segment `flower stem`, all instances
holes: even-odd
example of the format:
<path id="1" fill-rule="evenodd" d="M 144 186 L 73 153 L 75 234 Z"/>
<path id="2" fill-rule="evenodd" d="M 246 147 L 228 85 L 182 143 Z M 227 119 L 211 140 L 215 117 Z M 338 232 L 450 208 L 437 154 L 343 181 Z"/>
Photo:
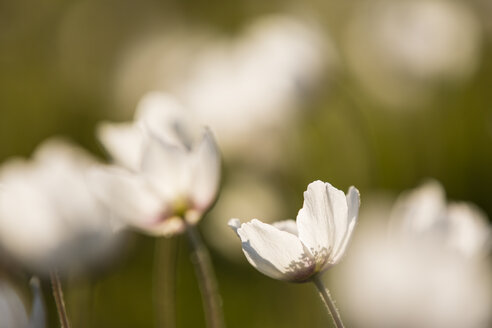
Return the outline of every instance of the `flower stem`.
<path id="1" fill-rule="evenodd" d="M 177 267 L 178 241 L 176 237 L 169 238 L 160 238 L 156 240 L 154 257 L 154 300 L 157 323 L 157 327 L 164 328 L 175 328 L 176 326 L 175 306 L 176 294 L 176 273 Z"/>
<path id="2" fill-rule="evenodd" d="M 326 288 L 318 275 L 317 275 L 312 278 L 313 282 L 317 288 L 321 298 L 327 308 L 329 313 L 333 320 L 337 328 L 344 328 L 344 326 L 337 308 L 336 309 L 335 303 L 332 298 L 328 289 Z"/>
<path id="3" fill-rule="evenodd" d="M 201 238 L 199 233 L 194 226 L 188 224 L 187 232 L 192 249 L 192 261 L 194 265 L 199 285 L 201 291 L 207 327 L 212 328 L 224 328 L 225 326 L 223 313 L 221 303 L 221 299 L 219 294 L 215 276 L 209 253 Z"/>
<path id="4" fill-rule="evenodd" d="M 70 328 L 70 324 L 67 313 L 64 300 L 63 292 L 60 280 L 57 272 L 53 270 L 50 274 L 51 281 L 53 294 L 57 309 L 61 326 L 63 328 Z"/>

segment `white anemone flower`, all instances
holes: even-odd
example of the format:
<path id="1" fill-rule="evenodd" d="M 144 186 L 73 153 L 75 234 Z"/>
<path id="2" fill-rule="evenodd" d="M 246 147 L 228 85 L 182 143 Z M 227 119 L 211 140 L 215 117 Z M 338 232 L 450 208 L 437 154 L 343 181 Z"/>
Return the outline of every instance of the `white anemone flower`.
<path id="1" fill-rule="evenodd" d="M 339 301 L 340 308 L 351 318 L 350 323 L 352 327 L 384 328 L 391 327 L 454 328 L 466 327 L 475 328 L 491 327 L 492 288 L 491 269 L 489 258 L 491 230 L 487 217 L 472 204 L 462 203 L 447 203 L 442 185 L 433 181 L 405 193 L 399 198 L 391 211 L 390 207 L 376 211 L 371 215 L 367 212 L 361 214 L 366 227 L 361 224 L 349 257 L 338 269 L 333 278 L 334 285 L 341 291 Z M 378 220 L 388 217 L 390 212 L 389 231 L 385 221 L 376 224 Z"/>
<path id="2" fill-rule="evenodd" d="M 61 139 L 50 139 L 37 148 L 32 160 L 12 159 L 3 164 L 0 169 L 0 248 L 6 255 L 32 270 L 42 273 L 53 270 L 73 270 L 86 269 L 87 265 L 92 264 L 114 251 L 118 239 L 110 220 L 108 211 L 92 194 L 86 182 L 86 174 L 88 169 L 97 163 L 95 159 L 83 150 Z"/>
<path id="3" fill-rule="evenodd" d="M 479 67 L 482 43 L 481 29 L 475 13 L 466 2 L 458 1 L 424 0 L 377 0 L 364 2 L 357 7 L 347 25 L 345 40 L 348 65 L 366 91 L 377 100 L 381 101 L 392 108 L 404 108 L 424 105 L 433 99 L 433 94 L 440 85 L 458 85 L 469 80 Z"/>
<path id="4" fill-rule="evenodd" d="M 256 161 L 260 160 L 264 163 L 277 162 L 282 155 L 278 146 L 281 136 L 291 132 L 290 126 L 296 123 L 300 111 L 316 90 L 328 80 L 330 73 L 334 73 L 338 59 L 333 41 L 314 20 L 300 18 L 295 15 L 275 14 L 258 17 L 246 24 L 240 33 L 233 37 L 202 30 L 196 31 L 175 27 L 172 32 L 148 39 L 139 39 L 132 47 L 125 51 L 116 70 L 115 83 L 115 109 L 130 108 L 138 97 L 149 90 L 158 90 L 172 93 L 204 124 L 212 128 L 224 155 L 248 160 L 254 152 Z"/>
<path id="5" fill-rule="evenodd" d="M 446 202 L 445 191 L 441 184 L 436 181 L 429 181 L 421 186 L 400 196 L 393 209 L 391 217 L 391 223 L 399 236 L 405 235 L 411 238 L 421 241 L 436 243 L 465 257 L 485 257 L 490 250 L 491 242 L 491 232 L 486 215 L 475 205 L 464 202 Z"/>
<path id="6" fill-rule="evenodd" d="M 146 95 L 138 105 L 134 122 L 117 124 L 107 123 L 100 126 L 99 135 L 101 141 L 115 161 L 117 165 L 104 166 L 94 169 L 91 175 L 91 183 L 97 196 L 111 208 L 118 218 L 126 224 L 153 235 L 170 235 L 183 232 L 188 224 L 196 224 L 215 200 L 220 180 L 220 154 L 214 138 L 209 129 L 194 126 L 186 111 L 172 97 L 162 93 L 153 92 Z"/>
<path id="7" fill-rule="evenodd" d="M 244 254 L 250 263 L 262 273 L 275 279 L 293 282 L 302 282 L 309 281 L 312 277 L 338 263 L 344 254 L 356 223 L 360 204 L 360 195 L 356 188 L 350 187 L 347 195 L 330 184 L 318 180 L 309 184 L 307 189 L 304 193 L 304 204 L 297 217 L 297 222 L 292 220 L 282 221 L 269 225 L 255 219 L 250 222 L 241 224 L 237 218 L 229 220 L 229 226 L 234 229 L 241 240 Z"/>

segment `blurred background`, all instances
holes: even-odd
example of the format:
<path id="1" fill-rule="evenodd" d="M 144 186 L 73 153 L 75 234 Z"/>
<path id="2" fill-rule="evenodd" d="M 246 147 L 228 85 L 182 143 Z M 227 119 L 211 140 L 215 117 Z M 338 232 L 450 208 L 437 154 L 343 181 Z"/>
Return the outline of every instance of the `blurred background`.
<path id="1" fill-rule="evenodd" d="M 158 90 L 173 94 L 205 124 L 209 125 L 216 135 L 223 154 L 222 189 L 214 208 L 199 225 L 215 262 L 228 327 L 325 327 L 331 324 L 313 286 L 282 283 L 261 275 L 246 262 L 235 234 L 225 225 L 229 218 L 276 220 L 295 218 L 302 205 L 302 194 L 308 183 L 319 178 L 343 190 L 354 184 L 362 193 L 360 225 L 386 218 L 395 196 L 431 177 L 441 182 L 449 199 L 475 203 L 489 219 L 492 215 L 492 6 L 490 1 L 428 0 L 295 1 L 141 0 L 80 0 L 39 2 L 0 0 L 0 160 L 29 155 L 42 140 L 54 135 L 67 136 L 103 159 L 107 158 L 94 134 L 98 122 L 131 120 L 138 101 L 147 91 Z M 111 268 L 65 280 L 67 305 L 74 327 L 156 327 L 158 316 L 153 305 L 153 276 L 156 239 L 134 233 Z M 200 297 L 184 238 L 180 238 L 177 273 L 177 327 L 203 327 L 204 323 Z M 10 272 L 7 264 L 1 270 L 0 275 L 14 284 L 29 308 L 30 293 L 25 281 Z M 59 326 L 48 283 L 42 284 L 48 308 L 49 327 Z M 336 285 L 345 262 L 324 274 L 328 284 Z M 380 215 L 365 215 L 365 208 L 388 208 Z M 338 303 L 344 318 L 349 300 L 341 296 Z M 486 315 L 475 327 L 490 327 L 490 315 Z M 347 309 L 346 322 L 357 324 Z M 339 288 L 332 292 L 335 299 L 345 290 Z M 485 312 L 491 312 L 490 303 L 485 303 Z M 356 227 L 354 243 L 360 238 Z"/>

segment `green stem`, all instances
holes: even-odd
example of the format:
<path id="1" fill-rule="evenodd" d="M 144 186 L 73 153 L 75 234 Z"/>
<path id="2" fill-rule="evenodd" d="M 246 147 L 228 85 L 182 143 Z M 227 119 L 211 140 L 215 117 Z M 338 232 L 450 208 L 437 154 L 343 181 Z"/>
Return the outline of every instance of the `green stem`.
<path id="1" fill-rule="evenodd" d="M 202 296 L 203 305 L 205 310 L 205 317 L 208 328 L 224 328 L 225 326 L 224 318 L 221 303 L 221 299 L 219 294 L 216 280 L 209 253 L 201 238 L 199 233 L 194 226 L 189 225 L 187 228 L 187 232 L 192 249 L 192 259 Z"/>
<path id="2" fill-rule="evenodd" d="M 57 271 L 51 271 L 50 274 L 51 281 L 53 294 L 59 316 L 60 324 L 62 328 L 70 328 L 70 322 L 69 322 L 65 304 L 64 299 L 62 287 Z"/>
<path id="3" fill-rule="evenodd" d="M 339 328 L 344 328 L 344 326 L 337 308 L 336 309 L 335 303 L 332 298 L 328 289 L 324 285 L 318 274 L 311 279 L 317 288 L 321 298 L 323 301 L 329 313 L 333 320 L 336 327 Z"/>
<path id="4" fill-rule="evenodd" d="M 154 299 L 157 327 L 164 328 L 176 328 L 176 310 L 175 306 L 176 296 L 176 277 L 178 250 L 178 241 L 176 237 L 169 238 L 160 238 L 156 239 L 154 257 Z"/>

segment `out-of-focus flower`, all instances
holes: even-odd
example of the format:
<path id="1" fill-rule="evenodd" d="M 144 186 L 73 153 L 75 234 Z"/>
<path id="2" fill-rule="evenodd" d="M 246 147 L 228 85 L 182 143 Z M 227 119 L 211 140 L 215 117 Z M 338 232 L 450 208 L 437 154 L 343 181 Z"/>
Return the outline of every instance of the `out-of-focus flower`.
<path id="1" fill-rule="evenodd" d="M 154 235 L 169 235 L 181 232 L 186 228 L 186 224 L 196 224 L 203 214 L 212 205 L 217 193 L 220 177 L 220 154 L 211 131 L 206 128 L 199 128 L 186 116 L 186 112 L 171 96 L 156 92 L 145 95 L 138 106 L 134 122 L 121 124 L 104 123 L 99 132 L 100 139 L 118 165 L 102 166 L 92 171 L 91 178 L 93 189 L 102 201 L 107 204 L 124 223 Z"/>
<path id="2" fill-rule="evenodd" d="M 489 327 L 492 319 L 490 312 L 492 304 L 492 286 L 490 266 L 483 255 L 488 251 L 487 241 L 490 240 L 490 227 L 486 224 L 485 217 L 472 206 L 468 204 L 446 204 L 442 187 L 434 181 L 401 196 L 394 207 L 391 216 L 389 234 L 386 223 L 373 226 L 376 221 L 360 213 L 367 226 L 361 225 L 348 258 L 333 275 L 333 286 L 340 289 L 339 305 L 351 320 L 351 326 L 368 328 L 375 327 L 381 328 L 390 327 L 457 328 L 461 327 L 480 328 Z M 390 208 L 377 214 L 379 218 L 389 216 Z"/>
<path id="3" fill-rule="evenodd" d="M 491 243 L 491 231 L 487 223 L 487 217 L 475 205 L 462 202 L 446 203 L 445 192 L 442 186 L 437 181 L 430 181 L 418 188 L 402 195 L 394 206 L 392 214 L 392 221 L 395 229 L 394 233 L 401 233 L 408 236 L 429 242 L 437 243 L 443 247 L 457 252 L 464 256 L 471 257 L 475 256 L 483 257 L 489 252 Z"/>
<path id="4" fill-rule="evenodd" d="M 466 3 L 453 1 L 431 0 L 412 0 L 384 1 L 369 1 L 359 6 L 348 26 L 346 37 L 346 46 L 348 63 L 366 90 L 379 100 L 393 106 L 418 105 L 430 98 L 432 88 L 442 83 L 453 83 L 466 80 L 475 72 L 479 63 L 481 34 L 477 19 Z"/>
<path id="5" fill-rule="evenodd" d="M 94 198 L 86 183 L 85 175 L 89 167 L 96 165 L 96 160 L 84 151 L 69 143 L 58 139 L 50 139 L 38 147 L 31 161 L 20 159 L 13 159 L 4 163 L 0 169 L 0 245 L 2 250 L 11 257 L 32 269 L 45 273 L 51 269 L 66 270 L 77 270 L 100 260 L 114 250 L 118 239 L 113 231 L 108 211 Z"/>
<path id="6" fill-rule="evenodd" d="M 319 80 L 326 67 L 323 55 L 327 54 L 324 48 L 324 41 L 319 31 L 309 24 L 291 17 L 281 16 L 270 16 L 256 21 L 247 28 L 244 34 L 239 40 L 228 43 L 218 43 L 207 51 L 197 60 L 192 77 L 180 87 L 179 93 L 197 115 L 217 132 L 220 144 L 227 148 L 230 144 L 235 148 L 251 138 L 252 132 L 265 133 L 274 129 L 279 129 L 297 113 L 293 110 L 298 107 L 299 103 Z"/>
<path id="7" fill-rule="evenodd" d="M 130 58 L 124 61 L 118 77 L 119 87 L 122 97 L 130 94 L 140 94 L 146 91 L 141 85 L 146 85 L 147 89 L 168 91 L 175 95 L 205 124 L 211 127 L 216 134 L 221 147 L 227 154 L 231 153 L 237 155 L 238 150 L 244 151 L 244 147 L 254 151 L 262 150 L 286 125 L 296 114 L 295 109 L 309 93 L 322 79 L 323 74 L 334 60 L 334 51 L 327 36 L 323 35 L 315 25 L 291 16 L 274 15 L 259 19 L 250 24 L 237 39 L 213 38 L 188 37 L 180 33 L 174 41 L 169 38 L 162 39 L 163 46 L 156 45 L 149 47 L 138 44 L 139 50 Z M 138 83 L 139 91 L 136 93 L 134 83 Z M 265 155 L 273 153 L 265 150 Z M 139 78 L 137 72 L 144 75 Z M 152 55 L 146 52 L 157 52 Z M 142 83 L 146 78 L 148 83 Z"/>
<path id="8" fill-rule="evenodd" d="M 359 191 L 352 186 L 346 195 L 331 185 L 318 180 L 310 184 L 304 194 L 304 204 L 297 217 L 297 222 L 293 220 L 281 221 L 271 225 L 263 223 L 255 219 L 250 222 L 241 224 L 238 219 L 231 219 L 229 225 L 237 234 L 241 240 L 243 251 L 247 259 L 260 272 L 275 279 L 296 282 L 308 281 L 312 276 L 329 268 L 339 262 L 343 255 L 347 246 L 357 219 L 360 202 Z"/>

